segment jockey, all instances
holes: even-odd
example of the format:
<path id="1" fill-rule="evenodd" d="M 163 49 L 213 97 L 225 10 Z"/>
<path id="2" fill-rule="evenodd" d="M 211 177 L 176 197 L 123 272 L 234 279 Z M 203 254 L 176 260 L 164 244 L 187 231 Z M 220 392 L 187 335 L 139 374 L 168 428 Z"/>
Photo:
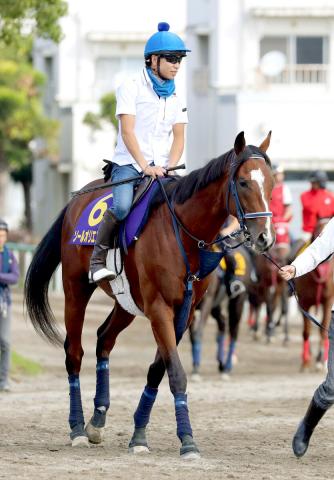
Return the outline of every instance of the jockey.
<path id="1" fill-rule="evenodd" d="M 334 214 L 334 194 L 326 189 L 326 182 L 328 181 L 328 177 L 325 171 L 318 170 L 311 173 L 309 177 L 311 184 L 311 189 L 305 192 L 301 196 L 301 200 L 303 211 L 302 213 L 303 217 L 303 240 L 307 241 L 311 239 L 316 227 L 317 222 L 319 218 L 331 218 Z"/>
<path id="2" fill-rule="evenodd" d="M 279 165 L 274 165 L 272 166 L 275 183 L 272 193 L 272 198 L 270 204 L 270 210 L 273 214 L 273 223 L 276 234 L 276 238 L 275 247 L 281 249 L 288 248 L 290 243 L 289 230 L 289 223 L 292 218 L 292 196 L 289 187 L 284 182 L 284 169 Z"/>
<path id="3" fill-rule="evenodd" d="M 158 26 L 158 31 L 149 38 L 144 49 L 145 66 L 140 74 L 124 82 L 116 92 L 116 116 L 119 122 L 119 130 L 113 160 L 113 166 L 111 174 L 111 181 L 115 182 L 131 177 L 141 178 L 143 174 L 154 178 L 162 176 L 166 173 L 166 168 L 172 168 L 177 165 L 183 153 L 185 124 L 188 123 L 187 108 L 176 92 L 174 79 L 178 72 L 182 60 L 188 51 L 182 39 L 177 35 L 169 31 L 169 25 L 162 21 Z M 115 273 L 106 269 L 106 258 L 108 250 L 112 245 L 112 239 L 118 224 L 128 215 L 132 203 L 135 183 L 127 183 L 113 188 L 113 207 L 106 211 L 100 225 L 91 259 L 89 276 L 91 281 L 96 282 L 104 279 L 111 280 L 115 278 Z"/>

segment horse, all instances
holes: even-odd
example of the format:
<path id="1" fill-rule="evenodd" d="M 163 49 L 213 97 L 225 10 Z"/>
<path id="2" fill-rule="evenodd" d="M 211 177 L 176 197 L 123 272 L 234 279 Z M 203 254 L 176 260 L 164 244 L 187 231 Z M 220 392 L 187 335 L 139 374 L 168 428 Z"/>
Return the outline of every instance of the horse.
<path id="1" fill-rule="evenodd" d="M 131 324 L 139 311 L 149 319 L 157 347 L 155 358 L 147 372 L 147 382 L 134 415 L 134 432 L 129 445 L 129 453 L 149 452 L 146 430 L 159 386 L 166 371 L 174 401 L 178 437 L 181 443 L 180 457 L 198 457 L 200 453 L 193 438 L 187 403 L 187 378 L 176 348 L 192 319 L 195 307 L 204 295 L 211 276 L 197 274 L 202 253 L 210 253 L 210 246 L 218 236 L 221 227 L 229 214 L 236 216 L 241 226 L 241 235 L 258 252 L 267 251 L 274 241 L 274 233 L 268 208 L 273 182 L 271 164 L 266 152 L 270 144 L 271 131 L 259 147 L 246 144 L 243 131 L 235 139 L 234 147 L 226 153 L 212 160 L 208 164 L 169 184 L 155 198 L 149 218 L 140 235 L 123 255 L 123 271 L 126 275 L 135 308 L 122 306 L 120 297 L 107 280 L 98 284 L 108 296 L 116 296 L 114 308 L 97 331 L 96 358 L 96 390 L 93 415 L 85 428 L 80 386 L 80 373 L 83 351 L 81 340 L 85 310 L 96 285 L 88 282 L 89 261 L 92 249 L 87 246 L 73 245 L 70 241 L 81 213 L 100 193 L 91 189 L 103 185 L 102 179 L 89 184 L 82 195 L 76 195 L 64 208 L 37 248 L 26 276 L 24 293 L 28 313 L 35 329 L 53 344 L 62 344 L 62 339 L 48 303 L 48 286 L 53 273 L 61 261 L 63 286 L 65 297 L 65 318 L 66 336 L 64 344 L 70 396 L 69 422 L 72 446 L 102 442 L 109 403 L 109 356 L 119 333 Z"/>
<path id="2" fill-rule="evenodd" d="M 259 322 L 261 307 L 264 303 L 266 309 L 265 334 L 268 343 L 273 342 L 276 328 L 283 321 L 284 336 L 283 343 L 285 345 L 289 342 L 288 321 L 288 296 L 289 296 L 287 283 L 278 275 L 278 267 L 263 255 L 257 255 L 254 259 L 255 270 L 258 281 L 250 283 L 248 290 L 250 309 L 248 323 L 256 341 L 259 337 Z M 274 246 L 268 252 L 276 264 L 282 265 L 286 263 L 281 252 Z M 275 320 L 275 314 L 278 310 L 278 320 Z"/>
<path id="3" fill-rule="evenodd" d="M 233 367 L 232 361 L 236 346 L 238 335 L 240 322 L 247 298 L 247 290 L 251 280 L 250 275 L 251 267 L 249 255 L 247 249 L 242 246 L 222 259 L 221 264 L 213 275 L 208 289 L 203 299 L 198 306 L 195 315 L 197 314 L 195 321 L 190 325 L 190 338 L 192 350 L 192 362 L 193 360 L 192 380 L 196 381 L 200 379 L 200 370 L 201 354 L 203 331 L 208 319 L 210 313 L 217 323 L 218 330 L 217 335 L 217 356 L 218 370 L 222 375 L 222 379 L 228 379 Z M 237 295 L 228 295 L 225 283 L 229 281 L 226 271 L 231 267 L 230 262 L 233 262 L 234 279 L 238 280 L 244 287 Z M 226 317 L 223 311 L 222 304 L 225 299 L 227 300 L 227 309 L 229 338 L 227 354 L 225 354 L 226 326 Z"/>
<path id="4" fill-rule="evenodd" d="M 307 313 L 312 306 L 318 307 L 322 305 L 322 317 L 321 324 L 324 328 L 318 329 L 320 334 L 318 351 L 316 358 L 316 370 L 324 369 L 327 364 L 329 343 L 327 333 L 329 327 L 331 315 L 331 308 L 334 301 L 334 281 L 333 277 L 334 269 L 334 257 L 330 257 L 329 259 L 323 262 L 314 270 L 302 276 L 295 279 L 296 291 L 300 305 Z M 311 321 L 303 314 L 303 343 L 301 371 L 305 371 L 310 369 L 312 359 L 310 343 Z M 327 218 L 322 218 L 318 220 L 313 236 L 311 242 L 319 235 L 326 224 L 330 220 Z"/>

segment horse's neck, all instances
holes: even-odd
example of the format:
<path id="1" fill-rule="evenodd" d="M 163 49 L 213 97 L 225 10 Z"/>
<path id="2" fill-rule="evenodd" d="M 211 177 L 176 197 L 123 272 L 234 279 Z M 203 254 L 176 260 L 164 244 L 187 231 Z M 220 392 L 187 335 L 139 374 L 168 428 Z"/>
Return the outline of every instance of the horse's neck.
<path id="1" fill-rule="evenodd" d="M 211 241 L 216 237 L 228 215 L 225 204 L 226 195 L 222 186 L 222 180 L 213 182 L 206 187 L 197 192 L 182 205 L 176 205 L 176 212 L 181 221 L 192 234 L 198 238 L 207 242 Z"/>

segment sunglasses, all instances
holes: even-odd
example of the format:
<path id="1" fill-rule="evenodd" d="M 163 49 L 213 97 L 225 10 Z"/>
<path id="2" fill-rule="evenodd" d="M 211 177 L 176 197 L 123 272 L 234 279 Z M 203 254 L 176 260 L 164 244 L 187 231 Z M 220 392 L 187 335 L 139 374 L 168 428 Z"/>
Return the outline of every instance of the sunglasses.
<path id="1" fill-rule="evenodd" d="M 183 56 L 170 54 L 165 54 L 160 56 L 162 57 L 160 58 L 165 58 L 165 60 L 169 63 L 174 64 L 181 63 Z"/>

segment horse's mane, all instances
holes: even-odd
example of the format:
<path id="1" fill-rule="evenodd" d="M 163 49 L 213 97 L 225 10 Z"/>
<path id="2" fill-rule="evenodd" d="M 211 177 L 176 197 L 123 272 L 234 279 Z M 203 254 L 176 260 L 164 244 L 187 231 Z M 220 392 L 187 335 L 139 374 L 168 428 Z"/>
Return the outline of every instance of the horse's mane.
<path id="1" fill-rule="evenodd" d="M 182 177 L 178 177 L 173 181 L 168 182 L 165 186 L 166 193 L 169 199 L 173 196 L 174 203 L 182 204 L 200 190 L 204 188 L 209 184 L 220 178 L 225 174 L 231 176 L 250 155 L 249 148 L 253 154 L 257 154 L 264 158 L 267 165 L 271 168 L 271 163 L 268 156 L 257 147 L 253 146 L 248 146 L 243 154 L 237 156 L 233 149 L 210 161 L 203 167 L 197 169 Z M 165 199 L 159 188 L 152 202 L 151 207 L 154 208 L 163 203 Z"/>

